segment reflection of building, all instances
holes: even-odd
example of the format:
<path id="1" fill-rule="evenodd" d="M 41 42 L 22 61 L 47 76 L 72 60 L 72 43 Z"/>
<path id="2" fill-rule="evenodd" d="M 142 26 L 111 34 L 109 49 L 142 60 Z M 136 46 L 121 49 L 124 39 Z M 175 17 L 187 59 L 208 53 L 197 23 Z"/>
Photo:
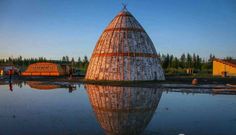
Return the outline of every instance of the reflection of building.
<path id="1" fill-rule="evenodd" d="M 39 90 L 54 90 L 60 88 L 68 88 L 69 92 L 70 93 L 71 93 L 76 90 L 76 86 L 72 84 L 58 84 L 48 83 L 37 81 L 27 81 L 26 83 L 32 88 Z"/>
<path id="2" fill-rule="evenodd" d="M 213 62 L 213 75 L 216 76 L 236 76 L 236 60 L 226 60 L 214 59 Z"/>
<path id="3" fill-rule="evenodd" d="M 95 113 L 98 121 L 103 129 L 105 130 L 106 134 L 113 135 L 126 135 L 139 134 L 145 129 L 147 125 L 150 121 L 157 107 L 162 94 L 162 92 L 154 88 L 145 88 L 125 87 L 105 86 L 89 85 L 85 85 L 89 96 L 90 102 Z"/>
<path id="4" fill-rule="evenodd" d="M 164 80 L 164 76 L 163 71 L 159 63 L 159 56 L 158 56 L 153 43 L 148 35 L 140 24 L 131 13 L 124 8 L 111 22 L 104 31 L 101 36 L 97 43 L 92 55 L 88 68 L 86 75 L 86 79 L 91 80 Z"/>
<path id="5" fill-rule="evenodd" d="M 44 62 L 38 62 L 40 63 L 36 63 L 29 65 L 29 66 L 26 71 L 21 74 L 24 76 L 57 76 L 64 75 L 64 71 L 62 69 L 60 65 L 52 63 Z"/>
<path id="6" fill-rule="evenodd" d="M 61 88 L 61 86 L 60 85 L 50 84 L 46 84 L 42 82 L 36 81 L 27 81 L 26 83 L 32 88 L 40 90 L 51 90 L 59 88 Z"/>

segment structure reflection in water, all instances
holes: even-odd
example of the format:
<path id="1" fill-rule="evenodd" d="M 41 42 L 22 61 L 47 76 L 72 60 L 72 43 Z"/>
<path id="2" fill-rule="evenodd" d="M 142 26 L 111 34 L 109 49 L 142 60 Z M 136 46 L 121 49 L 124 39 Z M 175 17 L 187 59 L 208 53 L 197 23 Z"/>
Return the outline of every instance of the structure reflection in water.
<path id="1" fill-rule="evenodd" d="M 26 82 L 31 88 L 39 90 L 54 90 L 60 88 L 68 88 L 69 92 L 70 93 L 74 91 L 75 89 L 76 91 L 76 86 L 72 84 L 62 85 L 64 84 L 58 84 L 48 83 L 37 81 L 28 81 Z"/>
<path id="2" fill-rule="evenodd" d="M 39 90 L 51 90 L 59 88 L 61 88 L 61 86 L 60 85 L 52 84 L 46 84 L 42 82 L 38 81 L 27 81 L 27 84 L 32 88 Z"/>
<path id="3" fill-rule="evenodd" d="M 89 100 L 96 115 L 96 117 L 101 126 L 105 131 L 106 134 L 111 135 L 134 135 L 142 133 L 150 121 L 157 107 L 161 97 L 162 91 L 155 88 L 147 88 L 125 87 L 108 86 L 90 85 L 85 85 L 85 87 L 89 96 Z"/>

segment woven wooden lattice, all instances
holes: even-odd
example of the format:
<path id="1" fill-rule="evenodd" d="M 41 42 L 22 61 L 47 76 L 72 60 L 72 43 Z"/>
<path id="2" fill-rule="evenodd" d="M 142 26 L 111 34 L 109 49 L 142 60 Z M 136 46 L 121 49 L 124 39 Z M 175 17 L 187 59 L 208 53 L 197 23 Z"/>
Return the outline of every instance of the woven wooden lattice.
<path id="1" fill-rule="evenodd" d="M 91 57 L 90 62 L 86 75 L 86 79 L 91 80 L 156 80 L 165 80 L 164 76 L 163 71 L 159 63 L 159 57 L 157 54 L 153 43 L 143 28 L 131 13 L 126 10 L 122 10 L 111 22 L 104 31 L 98 41 Z"/>
<path id="2" fill-rule="evenodd" d="M 40 63 L 36 63 L 29 65 L 29 66 L 26 71 L 21 74 L 24 76 L 56 76 L 63 75 L 64 73 L 60 66 L 60 65 L 52 63 L 44 62 L 38 62 Z"/>

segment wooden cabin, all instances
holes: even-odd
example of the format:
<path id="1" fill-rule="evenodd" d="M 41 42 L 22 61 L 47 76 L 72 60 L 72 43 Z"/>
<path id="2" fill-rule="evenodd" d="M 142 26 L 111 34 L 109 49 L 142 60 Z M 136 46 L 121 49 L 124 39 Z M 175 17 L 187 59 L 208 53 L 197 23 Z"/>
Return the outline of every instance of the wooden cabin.
<path id="1" fill-rule="evenodd" d="M 221 76 L 223 77 L 232 76 L 236 77 L 236 61 L 235 59 L 229 60 L 214 59 L 213 62 L 213 76 Z"/>
<path id="2" fill-rule="evenodd" d="M 62 69 L 60 65 L 54 63 L 44 62 L 40 62 L 36 63 L 29 65 L 26 71 L 21 73 L 21 75 L 26 76 L 59 76 L 64 75 L 64 71 Z"/>

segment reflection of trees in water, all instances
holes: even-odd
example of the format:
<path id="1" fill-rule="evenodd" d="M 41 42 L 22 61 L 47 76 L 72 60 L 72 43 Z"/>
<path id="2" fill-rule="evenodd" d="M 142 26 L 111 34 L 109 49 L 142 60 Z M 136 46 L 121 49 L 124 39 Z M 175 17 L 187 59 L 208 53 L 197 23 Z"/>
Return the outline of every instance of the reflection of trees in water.
<path id="1" fill-rule="evenodd" d="M 14 82 L 10 81 L 7 83 L 4 84 L 7 85 L 8 85 L 10 91 L 13 91 L 15 85 L 16 86 L 20 88 L 24 87 L 23 86 L 22 83 L 23 85 L 23 81 L 18 81 Z"/>
<path id="2" fill-rule="evenodd" d="M 146 127 L 150 121 L 157 107 L 161 97 L 162 93 L 161 91 L 155 88 L 146 88 L 124 87 L 107 86 L 89 85 L 85 85 L 89 96 L 90 102 L 95 113 L 98 121 L 103 129 L 105 130 L 106 134 L 113 135 L 121 135 L 140 134 Z"/>

